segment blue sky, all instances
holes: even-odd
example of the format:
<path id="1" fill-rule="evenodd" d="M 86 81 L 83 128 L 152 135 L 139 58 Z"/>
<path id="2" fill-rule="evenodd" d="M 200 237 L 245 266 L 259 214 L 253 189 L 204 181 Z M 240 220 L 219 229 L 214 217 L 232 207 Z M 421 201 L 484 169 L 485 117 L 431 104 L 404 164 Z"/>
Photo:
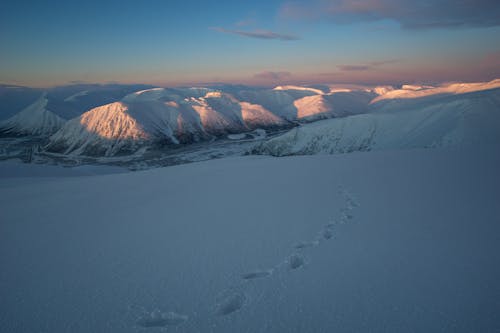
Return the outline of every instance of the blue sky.
<path id="1" fill-rule="evenodd" d="M 218 82 L 270 85 L 283 83 L 368 83 L 436 82 L 462 80 L 489 80 L 500 76 L 500 2 L 485 0 L 440 0 L 415 2 L 390 0 L 228 1 L 155 1 L 19 1 L 4 0 L 0 5 L 0 83 L 36 86 L 62 85 L 73 81 L 96 82 L 149 83 L 161 85 L 175 85 Z"/>

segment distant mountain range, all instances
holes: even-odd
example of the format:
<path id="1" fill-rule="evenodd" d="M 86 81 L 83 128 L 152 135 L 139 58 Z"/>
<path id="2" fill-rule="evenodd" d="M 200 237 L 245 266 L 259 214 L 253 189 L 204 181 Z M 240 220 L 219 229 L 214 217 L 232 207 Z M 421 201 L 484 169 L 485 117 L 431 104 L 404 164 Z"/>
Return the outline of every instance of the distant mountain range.
<path id="1" fill-rule="evenodd" d="M 436 87 L 407 85 L 397 89 L 387 86 L 376 87 L 300 86 L 280 86 L 273 89 L 256 88 L 241 86 L 226 86 L 202 88 L 162 88 L 133 85 L 78 85 L 53 89 L 46 92 L 19 87 L 0 86 L 0 101 L 9 100 L 10 105 L 28 103 L 21 111 L 0 122 L 0 134 L 4 136 L 34 135 L 47 138 L 46 150 L 59 153 L 92 156 L 109 156 L 132 153 L 143 147 L 192 143 L 224 136 L 252 131 L 259 128 L 272 130 L 287 128 L 314 121 L 333 118 L 342 118 L 300 127 L 261 146 L 259 151 L 280 155 L 301 152 L 358 150 L 375 148 L 381 145 L 395 146 L 406 144 L 411 146 L 414 140 L 430 145 L 446 139 L 453 140 L 451 133 L 472 126 L 466 120 L 479 117 L 495 121 L 500 108 L 499 95 L 500 79 L 486 83 L 453 84 Z"/>
<path id="2" fill-rule="evenodd" d="M 464 92 L 451 94 L 446 93 L 430 94 L 431 90 L 426 94 L 419 93 L 417 97 L 408 97 L 414 93 L 407 94 L 400 91 L 385 97 L 381 96 L 372 103 L 376 111 L 344 118 L 321 121 L 294 128 L 285 134 L 262 143 L 254 148 L 253 153 L 279 156 L 347 153 L 357 151 L 362 151 L 461 146 L 486 146 L 500 142 L 500 88 L 489 90 L 476 91 L 466 88 Z M 395 100 L 391 96 L 398 96 Z"/>

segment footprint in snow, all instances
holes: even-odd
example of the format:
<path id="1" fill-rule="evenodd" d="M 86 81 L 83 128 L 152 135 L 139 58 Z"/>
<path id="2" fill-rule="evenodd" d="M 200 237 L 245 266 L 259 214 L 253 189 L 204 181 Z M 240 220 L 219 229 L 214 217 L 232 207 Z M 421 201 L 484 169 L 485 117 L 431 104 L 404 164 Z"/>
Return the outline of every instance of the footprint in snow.
<path id="1" fill-rule="evenodd" d="M 342 188 L 341 188 L 339 192 L 348 203 L 349 204 L 355 207 L 359 206 L 359 204 L 356 199 L 355 199 L 351 193 L 346 190 Z"/>
<path id="2" fill-rule="evenodd" d="M 315 240 L 316 241 L 305 242 L 301 242 L 295 245 L 294 248 L 297 249 L 302 249 L 312 247 L 319 245 L 319 241 Z"/>
<path id="3" fill-rule="evenodd" d="M 140 317 L 136 322 L 137 325 L 144 328 L 150 328 L 170 326 L 176 326 L 188 320 L 188 316 L 173 312 L 161 313 L 158 309 L 150 313 L 147 313 Z"/>
<path id="4" fill-rule="evenodd" d="M 249 272 L 241 275 L 242 279 L 246 280 L 250 280 L 255 279 L 267 277 L 271 275 L 272 274 L 272 270 L 257 270 L 255 271 Z"/>
<path id="5" fill-rule="evenodd" d="M 359 203 L 356 201 L 352 199 L 349 199 L 348 201 L 348 205 L 353 208 L 358 207 L 359 207 Z"/>
<path id="6" fill-rule="evenodd" d="M 325 228 L 332 229 L 330 228 L 334 228 L 340 224 L 340 222 L 336 220 L 335 220 L 331 222 L 326 225 L 325 224 Z"/>
<path id="7" fill-rule="evenodd" d="M 332 238 L 333 236 L 333 231 L 328 228 L 324 230 L 323 230 L 322 234 L 323 238 L 327 240 Z"/>
<path id="8" fill-rule="evenodd" d="M 350 213 L 346 211 L 343 211 L 341 212 L 340 223 L 343 224 L 349 220 L 353 219 L 354 216 Z"/>
<path id="9" fill-rule="evenodd" d="M 305 261 L 303 257 L 297 254 L 294 254 L 289 257 L 287 261 L 288 265 L 288 267 L 292 270 L 298 269 L 298 268 L 302 267 L 305 263 Z"/>
<path id="10" fill-rule="evenodd" d="M 350 209 L 352 209 L 356 207 L 359 207 L 359 204 L 352 196 L 348 195 L 349 196 L 345 196 L 345 198 L 347 205 Z"/>
<path id="11" fill-rule="evenodd" d="M 222 299 L 217 305 L 216 310 L 216 314 L 220 316 L 225 316 L 230 314 L 241 309 L 245 303 L 246 301 L 246 296 L 242 293 L 236 293 L 228 296 Z"/>

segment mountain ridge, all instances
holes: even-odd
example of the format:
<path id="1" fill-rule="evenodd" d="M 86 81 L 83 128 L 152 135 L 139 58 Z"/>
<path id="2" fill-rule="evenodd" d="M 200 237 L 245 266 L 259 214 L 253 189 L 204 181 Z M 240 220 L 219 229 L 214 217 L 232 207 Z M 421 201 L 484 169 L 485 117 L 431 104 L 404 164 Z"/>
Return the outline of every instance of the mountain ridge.
<path id="1" fill-rule="evenodd" d="M 367 126 L 390 116 L 375 117 L 371 115 L 390 112 L 398 113 L 417 110 L 406 117 L 412 117 L 419 110 L 427 109 L 435 105 L 453 105 L 454 101 L 484 91 L 494 91 L 500 87 L 500 79 L 488 82 L 476 83 L 456 83 L 438 86 L 404 85 L 400 88 L 381 86 L 374 87 L 327 85 L 316 88 L 296 86 L 278 86 L 273 89 L 253 88 L 240 86 L 220 89 L 207 87 L 190 87 L 168 88 L 155 87 L 134 91 L 113 102 L 97 106 L 68 121 L 47 110 L 48 98 L 46 94 L 19 113 L 0 124 L 0 130 L 6 135 L 39 135 L 47 137 L 46 151 L 57 153 L 96 156 L 109 156 L 132 153 L 143 147 L 155 145 L 171 145 L 186 144 L 248 132 L 258 129 L 284 129 L 311 122 L 362 115 L 354 120 L 340 120 L 344 126 L 357 126 L 353 122 L 365 121 Z M 67 103 L 87 97 L 91 92 L 74 88 L 61 95 Z M 365 138 L 370 128 L 364 128 L 354 140 Z M 328 123 L 335 128 L 337 122 Z M 434 112 L 441 112 L 437 107 Z"/>

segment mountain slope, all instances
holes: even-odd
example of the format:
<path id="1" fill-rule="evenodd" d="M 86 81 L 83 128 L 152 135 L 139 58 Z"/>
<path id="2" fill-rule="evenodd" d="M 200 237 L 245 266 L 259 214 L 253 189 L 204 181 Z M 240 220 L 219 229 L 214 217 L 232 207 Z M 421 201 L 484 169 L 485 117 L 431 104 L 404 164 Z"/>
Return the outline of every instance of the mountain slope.
<path id="1" fill-rule="evenodd" d="M 402 99 L 413 99 L 445 94 L 452 95 L 462 94 L 480 91 L 482 91 L 500 88 L 500 78 L 489 82 L 469 83 L 459 83 L 447 84 L 438 87 L 426 86 L 403 85 L 402 89 L 392 90 L 373 99 L 372 104 L 383 100 Z"/>
<path id="2" fill-rule="evenodd" d="M 307 96 L 294 101 L 294 105 L 297 110 L 297 119 L 304 121 L 313 121 L 321 119 L 342 117 L 357 114 L 370 112 L 369 102 L 378 95 L 370 91 L 333 91 L 333 92 L 326 94 Z"/>
<path id="3" fill-rule="evenodd" d="M 0 84 L 0 122 L 5 120 L 16 114 L 35 102 L 35 101 L 39 99 L 42 93 L 42 89 L 31 88 L 20 86 Z"/>
<path id="4" fill-rule="evenodd" d="M 500 89 L 496 89 L 459 95 L 447 96 L 438 101 L 432 99 L 425 102 L 421 100 L 406 100 L 405 105 L 400 111 L 375 112 L 342 118 L 321 121 L 296 128 L 281 136 L 270 140 L 255 148 L 254 152 L 260 154 L 269 154 L 277 156 L 301 154 L 329 154 L 372 150 L 445 146 L 490 144 L 500 140 Z"/>
<path id="5" fill-rule="evenodd" d="M 130 153 L 142 147 L 161 144 L 191 143 L 254 130 L 260 128 L 273 130 L 287 128 L 296 124 L 332 118 L 343 118 L 361 114 L 365 115 L 313 127 L 318 132 L 305 135 L 318 147 L 311 149 L 307 143 L 304 151 L 343 151 L 372 149 L 410 145 L 418 146 L 441 145 L 450 140 L 451 131 L 469 126 L 468 116 L 460 118 L 460 112 L 470 115 L 473 109 L 496 108 L 495 87 L 500 87 L 500 80 L 485 83 L 452 84 L 436 87 L 408 85 L 396 90 L 391 87 L 329 86 L 315 88 L 292 86 L 281 86 L 274 89 L 254 88 L 236 86 L 219 89 L 199 87 L 195 88 L 155 88 L 136 91 L 124 97 L 120 102 L 122 112 L 107 112 L 107 106 L 94 108 L 76 121 L 72 121 L 51 139 L 47 149 L 54 152 L 98 155 L 103 153 L 108 156 L 120 153 Z M 301 136 L 309 130 L 305 127 L 291 133 L 288 137 Z M 68 97 L 70 100 L 84 97 L 88 94 L 81 91 Z M 123 136 L 122 133 L 140 133 L 139 136 Z M 328 148 L 330 139 L 335 142 L 336 148 Z M 100 124 L 98 128 L 90 124 Z"/>
<path id="6" fill-rule="evenodd" d="M 7 135 L 22 135 L 45 136 L 52 134 L 62 127 L 65 122 L 66 121 L 47 109 L 48 99 L 44 93 L 40 98 L 20 112 L 0 123 L 0 134 Z"/>
<path id="7" fill-rule="evenodd" d="M 126 105 L 116 102 L 93 109 L 79 117 L 71 120 L 59 131 L 50 138 L 50 142 L 48 146 L 49 150 L 67 153 L 84 153 L 90 155 L 103 155 L 108 156 L 124 150 L 132 151 L 149 138 L 149 136 L 137 121 L 128 114 Z"/>
<path id="8" fill-rule="evenodd" d="M 259 128 L 274 128 L 289 125 L 286 121 L 260 106 L 238 101 L 231 95 L 205 88 L 187 89 L 175 89 L 156 88 L 136 92 L 125 97 L 122 101 L 95 108 L 70 121 L 59 131 L 51 137 L 46 149 L 52 152 L 68 153 L 84 155 L 101 155 L 110 156 L 120 153 L 130 153 L 142 147 L 157 144 L 168 144 L 189 143 L 212 138 L 216 136 L 249 131 Z"/>
<path id="9" fill-rule="evenodd" d="M 191 90 L 186 92 L 159 88 L 132 93 L 121 101 L 95 108 L 70 121 L 51 137 L 49 144 L 45 147 L 48 151 L 60 153 L 97 156 L 101 155 L 108 156 L 133 152 L 140 148 L 158 144 L 170 144 L 189 143 L 212 138 L 216 136 L 253 130 L 261 127 L 266 128 L 285 126 L 287 122 L 260 106 L 238 101 L 229 95 L 206 89 Z"/>

